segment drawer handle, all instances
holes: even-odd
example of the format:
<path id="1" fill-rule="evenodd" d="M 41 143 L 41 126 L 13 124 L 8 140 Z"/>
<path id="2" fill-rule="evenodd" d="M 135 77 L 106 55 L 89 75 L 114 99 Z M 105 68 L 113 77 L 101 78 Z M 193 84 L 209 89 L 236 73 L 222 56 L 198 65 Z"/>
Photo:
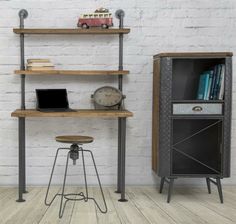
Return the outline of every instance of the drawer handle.
<path id="1" fill-rule="evenodd" d="M 203 110 L 204 109 L 200 106 L 196 106 L 192 108 L 192 110 L 198 112 Z"/>

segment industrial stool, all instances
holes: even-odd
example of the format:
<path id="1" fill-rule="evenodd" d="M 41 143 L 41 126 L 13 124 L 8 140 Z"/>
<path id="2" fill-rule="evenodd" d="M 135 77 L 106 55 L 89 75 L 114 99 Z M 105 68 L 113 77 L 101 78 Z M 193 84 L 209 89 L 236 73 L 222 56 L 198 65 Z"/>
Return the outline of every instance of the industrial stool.
<path id="1" fill-rule="evenodd" d="M 93 138 L 88 136 L 58 136 L 54 139 L 59 142 L 64 143 L 69 143 L 71 144 L 70 148 L 58 148 L 56 154 L 54 161 L 48 186 L 45 199 L 45 205 L 50 206 L 56 197 L 57 196 L 61 196 L 60 206 L 59 213 L 59 217 L 60 219 L 63 215 L 66 204 L 69 200 L 78 201 L 83 200 L 86 202 L 90 199 L 94 201 L 99 210 L 103 213 L 107 213 L 107 207 L 105 199 L 100 180 L 95 162 L 93 154 L 90 150 L 84 150 L 80 145 L 93 142 Z M 64 194 L 65 186 L 66 182 L 67 172 L 69 159 L 70 157 L 73 161 L 73 165 L 76 165 L 76 160 L 79 159 L 80 154 L 81 154 L 83 167 L 84 176 L 85 188 L 85 195 L 81 192 L 77 194 L 72 193 L 68 194 Z M 88 193 L 85 164 L 84 153 L 84 152 L 88 152 L 91 155 L 96 173 L 97 177 L 104 204 L 105 209 L 103 211 L 101 208 L 93 197 L 89 197 Z M 55 195 L 54 196 L 50 202 L 47 202 L 47 199 L 50 187 L 53 174 L 58 154 L 60 150 L 69 150 L 67 154 L 66 166 L 65 167 L 64 179 L 62 187 L 62 192 Z M 79 198 L 70 198 L 74 196 L 79 196 Z M 66 200 L 63 206 L 63 201 L 64 197 Z"/>

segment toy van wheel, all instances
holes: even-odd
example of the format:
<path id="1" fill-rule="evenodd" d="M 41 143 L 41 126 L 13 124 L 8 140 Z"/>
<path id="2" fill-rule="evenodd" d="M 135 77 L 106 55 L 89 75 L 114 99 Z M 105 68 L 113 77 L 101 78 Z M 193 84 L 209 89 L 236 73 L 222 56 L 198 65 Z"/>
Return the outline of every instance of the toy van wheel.
<path id="1" fill-rule="evenodd" d="M 102 24 L 101 27 L 103 29 L 108 29 L 108 25 L 106 24 Z"/>
<path id="2" fill-rule="evenodd" d="M 81 25 L 82 29 L 88 29 L 90 27 L 85 23 L 84 23 Z"/>

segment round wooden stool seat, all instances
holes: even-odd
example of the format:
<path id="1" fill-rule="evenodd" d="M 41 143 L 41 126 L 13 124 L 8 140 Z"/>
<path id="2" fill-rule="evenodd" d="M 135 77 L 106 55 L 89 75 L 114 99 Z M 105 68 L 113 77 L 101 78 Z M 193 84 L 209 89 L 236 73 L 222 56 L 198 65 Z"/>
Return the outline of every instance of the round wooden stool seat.
<path id="1" fill-rule="evenodd" d="M 57 142 L 67 143 L 76 144 L 82 144 L 94 142 L 92 141 L 94 140 L 93 137 L 87 136 L 81 136 L 75 135 L 77 136 L 66 135 L 68 136 L 58 136 L 55 138 Z"/>

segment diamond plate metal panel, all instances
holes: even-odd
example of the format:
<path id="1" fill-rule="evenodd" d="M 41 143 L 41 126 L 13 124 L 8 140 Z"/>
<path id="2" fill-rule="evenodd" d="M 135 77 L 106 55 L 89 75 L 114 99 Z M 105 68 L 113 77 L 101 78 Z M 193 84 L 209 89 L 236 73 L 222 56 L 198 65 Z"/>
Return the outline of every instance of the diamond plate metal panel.
<path id="1" fill-rule="evenodd" d="M 159 159 L 159 176 L 163 177 L 164 176 L 170 176 L 171 158 L 170 159 L 171 153 L 170 154 L 171 146 L 171 102 L 172 90 L 171 92 L 172 86 L 172 59 L 168 57 L 164 58 L 161 58 L 161 75 L 160 96 L 160 138 Z"/>
<path id="2" fill-rule="evenodd" d="M 232 97 L 232 58 L 230 57 L 226 57 L 225 62 L 226 73 L 225 78 L 225 93 L 224 98 L 225 102 L 224 111 L 224 120 L 223 131 L 223 135 L 222 160 L 222 171 L 223 177 L 229 177 L 230 175 L 230 168 L 231 152 L 230 154 L 231 148 L 231 125 Z"/>

